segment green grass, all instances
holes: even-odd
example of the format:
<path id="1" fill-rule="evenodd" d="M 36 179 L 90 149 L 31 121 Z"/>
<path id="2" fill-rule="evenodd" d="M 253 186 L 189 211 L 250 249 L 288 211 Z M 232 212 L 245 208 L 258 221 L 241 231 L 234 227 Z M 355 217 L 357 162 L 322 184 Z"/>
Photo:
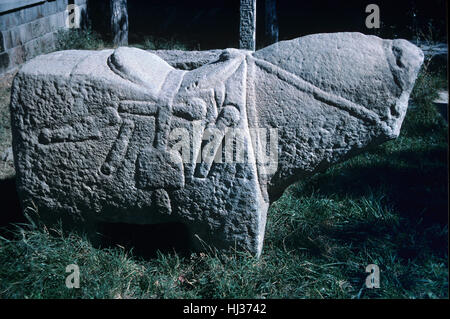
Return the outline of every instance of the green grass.
<path id="1" fill-rule="evenodd" d="M 160 37 L 154 36 L 145 36 L 139 43 L 135 43 L 130 45 L 146 50 L 181 50 L 185 51 L 190 50 L 200 50 L 200 46 L 193 41 L 189 41 L 178 39 L 177 37 L 167 38 Z"/>
<path id="2" fill-rule="evenodd" d="M 98 50 L 108 48 L 113 48 L 113 44 L 104 39 L 96 32 L 90 29 L 82 30 L 84 29 L 65 29 L 57 32 L 55 51 L 66 50 Z M 133 41 L 129 45 L 135 47 L 145 50 L 200 50 L 199 44 L 196 44 L 195 41 L 181 39 L 175 36 L 168 38 L 147 35 L 140 37 L 134 36 L 134 38 L 138 38 L 138 42 Z"/>
<path id="3" fill-rule="evenodd" d="M 160 253 L 154 259 L 144 259 L 120 246 L 101 249 L 94 248 L 88 240 L 74 233 L 65 234 L 58 229 L 48 229 L 44 226 L 18 225 L 9 238 L 0 238 L 0 298 L 448 298 L 448 201 L 447 174 L 448 126 L 431 103 L 437 89 L 447 85 L 444 75 L 432 73 L 424 67 L 418 79 L 412 96 L 415 107 L 408 111 L 400 137 L 377 147 L 288 188 L 284 194 L 269 210 L 264 250 L 259 260 L 243 252 L 219 253 L 214 250 L 184 256 L 174 253 Z M 379 265 L 381 272 L 381 289 L 365 289 L 365 267 L 371 263 Z M 79 289 L 66 289 L 65 284 L 65 269 L 70 263 L 80 266 L 81 280 Z"/>
<path id="4" fill-rule="evenodd" d="M 83 29 L 64 29 L 57 32 L 55 51 L 66 50 L 98 50 L 106 48 L 113 46 L 106 42 L 94 31 L 90 29 L 85 30 Z"/>

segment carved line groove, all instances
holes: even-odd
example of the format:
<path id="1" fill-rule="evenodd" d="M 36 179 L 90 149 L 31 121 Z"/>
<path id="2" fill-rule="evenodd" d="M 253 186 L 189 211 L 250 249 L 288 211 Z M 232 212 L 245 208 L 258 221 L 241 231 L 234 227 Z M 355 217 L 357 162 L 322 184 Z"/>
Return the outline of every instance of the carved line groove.
<path id="1" fill-rule="evenodd" d="M 110 175 L 115 172 L 122 159 L 123 158 L 128 147 L 129 141 L 132 135 L 134 128 L 134 122 L 129 119 L 124 120 L 119 132 L 119 134 L 104 163 L 101 168 L 101 172 L 106 175 Z"/>
<path id="2" fill-rule="evenodd" d="M 353 116 L 371 124 L 381 124 L 381 121 L 378 115 L 374 112 L 369 110 L 364 107 L 339 96 L 327 92 L 293 74 L 274 65 L 269 62 L 255 58 L 255 63 L 260 67 L 266 71 L 276 75 L 280 79 L 292 85 L 303 92 L 313 95 L 315 99 L 347 112 Z"/>

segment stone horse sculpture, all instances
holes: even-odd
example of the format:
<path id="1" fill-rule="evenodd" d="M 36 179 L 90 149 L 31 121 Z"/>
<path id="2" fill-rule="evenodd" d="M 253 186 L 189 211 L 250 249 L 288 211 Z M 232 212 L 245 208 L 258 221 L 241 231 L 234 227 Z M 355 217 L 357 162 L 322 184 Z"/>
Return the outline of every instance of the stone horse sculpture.
<path id="1" fill-rule="evenodd" d="M 408 105 L 408 99 L 423 60 L 423 51 L 405 40 L 386 40 L 357 33 L 337 33 L 312 35 L 275 44 L 255 52 L 225 49 L 218 59 L 190 71 L 175 69 L 156 55 L 139 49 L 123 47 L 114 50 L 92 51 L 63 51 L 37 57 L 22 67 L 14 80 L 11 105 L 14 153 L 18 192 L 24 206 L 31 202 L 39 208 L 40 217 L 47 222 L 62 221 L 82 225 L 91 232 L 101 222 L 147 224 L 177 221 L 186 225 L 197 248 L 201 241 L 221 249 L 235 247 L 259 255 L 262 249 L 268 207 L 291 184 L 367 148 L 398 136 Z"/>

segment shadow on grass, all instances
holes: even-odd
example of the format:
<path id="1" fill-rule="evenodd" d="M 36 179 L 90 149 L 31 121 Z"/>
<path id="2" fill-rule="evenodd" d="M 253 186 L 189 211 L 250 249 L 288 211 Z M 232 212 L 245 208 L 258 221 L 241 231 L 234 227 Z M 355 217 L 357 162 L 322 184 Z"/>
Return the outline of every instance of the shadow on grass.
<path id="1" fill-rule="evenodd" d="M 175 252 L 180 255 L 185 256 L 189 254 L 190 250 L 189 234 L 185 226 L 179 223 L 169 223 L 153 225 L 137 225 L 118 223 L 103 223 L 99 230 L 102 234 L 102 241 L 98 244 L 102 248 L 110 248 L 119 245 L 132 252 L 135 256 L 147 259 L 157 257 L 158 251 L 162 253 L 171 253 Z M 9 179 L 0 180 L 0 191 L 2 195 L 2 211 L 0 215 L 0 236 L 10 239 L 14 238 L 17 228 L 13 225 L 22 224 L 27 224 L 30 222 L 24 216 L 16 189 L 16 181 L 14 177 Z"/>
<path id="2" fill-rule="evenodd" d="M 446 150 L 437 149 L 429 151 L 400 151 L 389 155 L 387 160 L 375 164 L 353 161 L 350 165 L 340 168 L 337 175 L 324 174 L 312 179 L 310 183 L 294 190 L 297 197 L 313 192 L 318 195 L 344 197 L 356 199 L 364 196 L 369 197 L 377 190 L 382 192 L 391 206 L 400 213 L 401 217 L 413 219 L 423 219 L 424 224 L 437 222 L 443 225 L 448 224 L 448 178 L 447 155 Z"/>
<path id="3" fill-rule="evenodd" d="M 166 223 L 151 225 L 140 225 L 121 223 L 102 223 L 99 230 L 102 235 L 101 247 L 110 247 L 118 245 L 123 247 L 129 251 L 131 250 L 134 256 L 146 259 L 156 258 L 159 253 L 176 253 L 181 256 L 188 256 L 190 252 L 190 245 L 189 232 L 183 223 Z"/>
<path id="4" fill-rule="evenodd" d="M 423 151 L 398 151 L 388 155 L 382 153 L 378 159 L 376 150 L 374 160 L 362 157 L 353 159 L 312 178 L 307 182 L 300 183 L 292 189 L 292 195 L 300 200 L 312 196 L 316 198 L 359 201 L 363 198 L 375 200 L 399 218 L 398 223 L 392 220 L 374 219 L 367 220 L 351 219 L 343 223 L 332 224 L 322 223 L 304 226 L 300 221 L 295 231 L 286 238 L 284 244 L 291 249 L 306 247 L 306 254 L 314 256 L 325 255 L 336 240 L 343 247 L 351 247 L 356 251 L 367 245 L 385 245 L 396 251 L 398 256 L 406 260 L 431 253 L 441 256 L 445 255 L 448 249 L 448 180 L 447 151 L 441 147 Z"/>

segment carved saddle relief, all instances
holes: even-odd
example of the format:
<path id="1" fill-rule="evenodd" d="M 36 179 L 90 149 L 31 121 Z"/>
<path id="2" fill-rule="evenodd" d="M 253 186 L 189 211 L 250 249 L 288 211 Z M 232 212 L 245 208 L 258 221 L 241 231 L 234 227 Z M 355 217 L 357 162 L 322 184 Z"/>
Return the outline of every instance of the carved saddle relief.
<path id="1" fill-rule="evenodd" d="M 179 118 L 191 123 L 195 121 L 200 122 L 200 134 L 193 138 L 192 157 L 193 169 L 191 173 L 197 178 L 208 178 L 213 161 L 217 157 L 228 128 L 235 128 L 242 120 L 241 112 L 245 111 L 245 90 L 246 64 L 244 56 L 233 51 L 225 51 L 218 60 L 199 69 L 188 72 L 174 69 L 163 60 L 153 54 L 133 48 L 118 48 L 107 60 L 108 67 L 115 73 L 124 79 L 138 85 L 152 96 L 152 100 L 134 100 L 130 99 L 119 101 L 117 108 L 109 107 L 99 116 L 109 119 L 109 126 L 120 125 L 116 138 L 100 169 L 103 176 L 110 177 L 121 167 L 136 128 L 134 120 L 137 117 L 143 119 L 152 117 L 155 121 L 149 121 L 150 129 L 154 131 L 154 141 L 139 151 L 136 162 L 135 171 L 136 188 L 147 190 L 156 190 L 161 189 L 174 190 L 183 188 L 185 184 L 184 163 L 181 157 L 168 149 L 168 140 L 173 118 Z M 92 139 L 99 139 L 102 135 L 95 125 L 97 118 L 88 116 L 52 130 L 43 128 L 38 138 L 42 144 L 69 142 L 79 142 Z M 216 133 L 215 139 L 221 143 L 211 144 L 209 156 L 203 156 L 202 151 L 208 138 L 205 128 L 213 129 Z"/>
<path id="2" fill-rule="evenodd" d="M 233 55 L 225 54 L 217 61 L 222 65 L 206 65 L 212 68 L 213 72 L 205 72 L 201 70 L 186 72 L 167 67 L 166 62 L 156 60 L 150 52 L 139 57 L 145 60 L 147 55 L 149 60 L 139 65 L 127 61 L 136 61 L 130 55 L 135 54 L 135 49 L 129 48 L 118 48 L 107 61 L 111 69 L 122 77 L 144 87 L 149 88 L 149 92 L 155 95 L 155 101 L 121 101 L 119 108 L 119 115 L 150 116 L 155 118 L 154 137 L 153 143 L 141 151 L 136 162 L 136 187 L 147 190 L 166 189 L 174 190 L 184 187 L 184 169 L 181 157 L 168 150 L 168 139 L 171 127 L 171 123 L 174 117 L 180 118 L 190 122 L 200 121 L 202 132 L 199 136 L 204 139 L 203 132 L 205 127 L 215 127 L 220 133 L 219 139 L 224 139 L 226 128 L 236 126 L 241 119 L 240 110 L 244 108 L 245 100 L 227 104 L 227 96 L 236 96 L 236 92 L 224 92 L 228 89 L 235 89 L 226 87 L 227 80 L 234 75 L 236 71 L 245 72 L 245 67 L 242 69 L 243 59 L 240 55 L 236 60 Z M 193 174 L 198 178 L 207 178 L 213 160 L 207 160 L 197 164 Z M 199 157 L 202 147 L 201 143 L 194 142 L 198 147 L 193 147 L 193 161 Z M 163 80 L 158 72 L 163 72 L 165 77 L 162 84 L 147 84 L 148 81 L 155 82 Z M 208 158 L 214 159 L 220 144 L 211 150 L 214 155 Z M 241 81 L 238 94 L 242 94 L 244 82 Z M 124 151 L 118 151 L 118 155 L 111 158 L 119 157 Z M 141 68 L 148 67 L 148 73 Z M 121 132 L 117 138 L 120 144 Z M 156 73 L 153 79 L 152 73 Z"/>

